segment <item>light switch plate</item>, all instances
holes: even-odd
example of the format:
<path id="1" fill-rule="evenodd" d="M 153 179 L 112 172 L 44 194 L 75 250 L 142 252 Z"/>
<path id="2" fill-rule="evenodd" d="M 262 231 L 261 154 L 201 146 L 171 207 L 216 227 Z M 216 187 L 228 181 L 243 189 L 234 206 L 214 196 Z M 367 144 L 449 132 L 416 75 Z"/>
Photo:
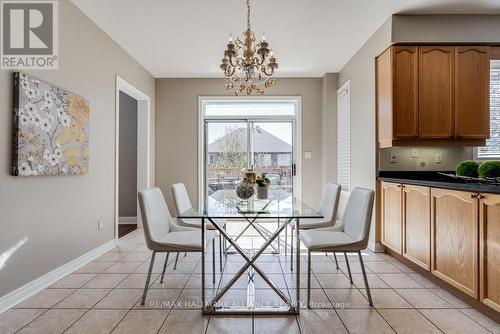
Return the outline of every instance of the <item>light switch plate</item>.
<path id="1" fill-rule="evenodd" d="M 390 163 L 397 163 L 399 160 L 399 154 L 396 152 L 394 152 L 390 154 Z"/>
<path id="2" fill-rule="evenodd" d="M 440 164 L 443 163 L 442 157 L 442 153 L 436 153 L 435 158 L 435 162 L 436 164 Z"/>
<path id="3" fill-rule="evenodd" d="M 307 159 L 311 159 L 312 157 L 312 152 L 310 151 L 305 151 L 304 154 L 304 158 Z"/>
<path id="4" fill-rule="evenodd" d="M 104 222 L 102 220 L 98 220 L 98 229 L 99 231 L 103 229 L 104 225 Z"/>
<path id="5" fill-rule="evenodd" d="M 418 149 L 416 148 L 412 148 L 411 155 L 412 158 L 418 158 Z"/>

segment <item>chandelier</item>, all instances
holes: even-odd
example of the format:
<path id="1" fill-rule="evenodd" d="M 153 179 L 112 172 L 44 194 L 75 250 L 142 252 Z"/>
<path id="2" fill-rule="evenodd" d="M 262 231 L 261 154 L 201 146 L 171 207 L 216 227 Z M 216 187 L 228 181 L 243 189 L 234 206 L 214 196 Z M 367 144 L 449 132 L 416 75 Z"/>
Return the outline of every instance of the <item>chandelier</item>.
<path id="1" fill-rule="evenodd" d="M 236 97 L 242 94 L 251 95 L 254 93 L 260 95 L 264 94 L 264 88 L 272 87 L 276 83 L 276 79 L 271 78 L 278 66 L 276 58 L 271 51 L 264 35 L 259 43 L 255 44 L 256 40 L 254 32 L 251 30 L 250 17 L 250 0 L 246 0 L 247 8 L 247 28 L 243 33 L 241 37 L 237 37 L 234 42 L 231 34 L 220 67 L 223 71 L 225 76 L 225 90 L 234 90 Z"/>

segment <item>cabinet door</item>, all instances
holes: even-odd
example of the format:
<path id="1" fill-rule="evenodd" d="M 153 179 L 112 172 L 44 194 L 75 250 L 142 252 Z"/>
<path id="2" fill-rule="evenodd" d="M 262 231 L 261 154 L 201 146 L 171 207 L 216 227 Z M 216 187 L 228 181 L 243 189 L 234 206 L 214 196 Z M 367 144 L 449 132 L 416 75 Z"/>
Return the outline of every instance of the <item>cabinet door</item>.
<path id="1" fill-rule="evenodd" d="M 449 138 L 454 136 L 454 82 L 453 78 L 454 74 L 454 58 L 453 47 L 445 46 L 425 46 L 419 48 L 419 76 L 418 80 L 419 84 L 419 97 L 418 101 L 419 121 L 419 138 Z"/>
<path id="2" fill-rule="evenodd" d="M 478 203 L 477 194 L 466 192 L 431 188 L 431 272 L 438 277 L 474 298 L 478 298 L 478 252 L 479 248 L 478 241 Z"/>
<path id="3" fill-rule="evenodd" d="M 409 185 L 403 185 L 403 256 L 425 269 L 429 271 L 430 265 L 430 188 L 426 187 Z"/>
<path id="4" fill-rule="evenodd" d="M 418 55 L 416 46 L 395 46 L 392 53 L 393 57 L 392 61 L 393 67 L 393 115 L 394 121 L 393 128 L 394 138 L 415 138 L 417 135 L 417 105 L 418 83 L 417 79 L 418 75 Z"/>
<path id="5" fill-rule="evenodd" d="M 500 195 L 486 194 L 482 194 L 483 198 L 479 201 L 480 209 L 479 219 L 480 221 L 480 286 L 480 300 L 484 303 L 498 312 L 500 312 Z"/>
<path id="6" fill-rule="evenodd" d="M 381 184 L 381 196 L 382 218 L 382 243 L 387 247 L 400 254 L 401 254 L 402 228 L 402 209 L 401 205 L 402 201 L 402 186 L 399 184 L 383 182 Z"/>
<path id="7" fill-rule="evenodd" d="M 490 119 L 489 112 L 489 67 L 490 62 L 489 51 L 489 47 L 470 46 L 455 47 L 455 122 L 456 120 L 455 133 L 458 138 L 483 139 L 489 138 L 489 123 Z"/>

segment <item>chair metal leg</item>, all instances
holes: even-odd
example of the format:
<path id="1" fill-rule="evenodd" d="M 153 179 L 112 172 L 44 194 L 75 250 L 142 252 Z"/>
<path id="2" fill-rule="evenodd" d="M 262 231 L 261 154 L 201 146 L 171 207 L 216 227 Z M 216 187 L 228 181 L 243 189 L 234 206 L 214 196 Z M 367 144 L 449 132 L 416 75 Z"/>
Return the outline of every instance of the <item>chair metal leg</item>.
<path id="1" fill-rule="evenodd" d="M 185 258 L 187 256 L 187 252 L 185 252 L 184 255 Z"/>
<path id="2" fill-rule="evenodd" d="M 337 257 L 335 252 L 333 252 L 334 258 L 336 265 L 336 269 L 340 269 L 338 263 Z"/>
<path id="3" fill-rule="evenodd" d="M 223 264 L 222 243 L 222 236 L 219 232 L 219 256 L 220 268 L 220 272 L 224 271 L 223 270 Z"/>
<path id="4" fill-rule="evenodd" d="M 147 277 L 144 289 L 143 294 L 141 301 L 141 305 L 144 305 L 147 293 L 149 286 L 150 280 L 156 253 L 157 252 L 153 251 Z"/>
<path id="5" fill-rule="evenodd" d="M 178 260 L 179 256 L 179 254 L 177 251 L 174 265 L 174 268 L 172 269 L 176 270 Z"/>
<path id="6" fill-rule="evenodd" d="M 215 285 L 215 239 L 213 239 L 212 242 L 212 268 L 213 272 L 212 274 L 213 278 L 213 282 Z"/>
<path id="7" fill-rule="evenodd" d="M 166 253 L 166 258 L 164 263 L 161 277 L 160 282 L 161 283 L 163 283 L 165 273 L 167 264 L 168 262 L 169 256 L 169 252 Z"/>
<path id="8" fill-rule="evenodd" d="M 344 252 L 344 254 L 345 258 L 348 271 L 350 282 L 352 285 L 353 283 L 350 267 L 348 260 L 348 258 L 346 252 Z"/>
<path id="9" fill-rule="evenodd" d="M 308 250 L 308 263 L 307 282 L 307 307 L 310 308 L 311 308 L 310 298 L 311 290 L 311 273 L 312 267 L 311 256 L 311 252 L 312 251 Z M 300 287 L 297 287 L 296 291 L 298 292 L 296 293 L 300 293 Z"/>
<path id="10" fill-rule="evenodd" d="M 288 222 L 284 223 L 287 224 L 285 227 L 284 245 L 284 255 L 286 259 L 287 253 L 287 236 Z"/>
<path id="11" fill-rule="evenodd" d="M 369 285 L 367 278 L 366 272 L 363 261 L 362 256 L 360 251 L 358 251 L 358 255 L 360 260 L 360 263 L 362 270 L 365 286 L 368 298 L 369 304 L 369 305 L 373 307 L 373 303 L 370 290 Z"/>
<path id="12" fill-rule="evenodd" d="M 293 271 L 293 248 L 294 250 L 293 245 L 294 245 L 293 238 L 294 228 L 291 228 L 291 233 L 290 231 L 291 237 L 291 245 L 290 262 L 290 270 Z"/>

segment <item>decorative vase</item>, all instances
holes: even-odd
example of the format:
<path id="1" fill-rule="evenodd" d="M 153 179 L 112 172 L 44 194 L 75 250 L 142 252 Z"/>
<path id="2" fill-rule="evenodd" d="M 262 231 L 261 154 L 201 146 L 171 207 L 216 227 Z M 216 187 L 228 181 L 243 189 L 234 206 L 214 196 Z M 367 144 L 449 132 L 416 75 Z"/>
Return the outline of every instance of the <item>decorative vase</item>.
<path id="1" fill-rule="evenodd" d="M 247 178 L 243 178 L 245 179 L 240 183 L 236 189 L 236 193 L 238 197 L 245 200 L 248 199 L 253 196 L 255 191 L 253 185 Z"/>
<path id="2" fill-rule="evenodd" d="M 257 195 L 258 199 L 267 199 L 268 197 L 268 186 L 258 186 L 257 189 Z"/>

